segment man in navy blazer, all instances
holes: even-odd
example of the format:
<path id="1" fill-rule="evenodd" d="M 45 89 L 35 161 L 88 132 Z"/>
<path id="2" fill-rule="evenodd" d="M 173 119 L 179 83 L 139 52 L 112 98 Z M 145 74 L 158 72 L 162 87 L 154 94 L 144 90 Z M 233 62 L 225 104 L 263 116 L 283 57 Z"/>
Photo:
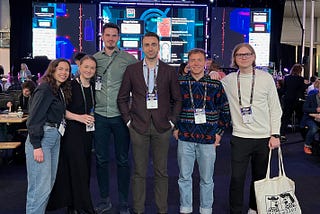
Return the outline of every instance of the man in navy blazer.
<path id="1" fill-rule="evenodd" d="M 132 146 L 134 165 L 134 170 L 132 180 L 133 204 L 133 209 L 134 213 L 144 213 L 144 207 L 146 195 L 146 177 L 149 161 L 149 147 L 151 147 L 153 161 L 154 175 L 155 176 L 154 183 L 155 202 L 159 213 L 167 213 L 168 178 L 167 171 L 167 159 L 171 132 L 174 127 L 181 109 L 182 102 L 176 70 L 158 59 L 159 47 L 159 36 L 154 33 L 150 32 L 145 34 L 142 40 L 142 47 L 145 57 L 142 61 L 128 66 L 124 74 L 123 80 L 120 88 L 117 100 L 119 109 L 124 120 L 129 128 Z"/>

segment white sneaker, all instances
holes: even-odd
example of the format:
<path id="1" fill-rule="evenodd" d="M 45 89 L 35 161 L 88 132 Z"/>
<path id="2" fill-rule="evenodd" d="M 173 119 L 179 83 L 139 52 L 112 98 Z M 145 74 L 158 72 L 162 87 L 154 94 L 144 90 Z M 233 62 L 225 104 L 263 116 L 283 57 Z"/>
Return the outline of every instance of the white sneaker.
<path id="1" fill-rule="evenodd" d="M 250 208 L 251 209 L 249 209 L 247 214 L 257 214 L 257 211 Z"/>

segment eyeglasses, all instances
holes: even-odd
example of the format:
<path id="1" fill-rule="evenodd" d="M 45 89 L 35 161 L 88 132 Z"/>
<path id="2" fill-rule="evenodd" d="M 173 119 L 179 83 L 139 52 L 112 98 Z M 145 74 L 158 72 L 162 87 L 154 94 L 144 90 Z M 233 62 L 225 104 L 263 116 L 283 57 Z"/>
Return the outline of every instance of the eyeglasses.
<path id="1" fill-rule="evenodd" d="M 237 53 L 236 52 L 235 57 L 240 58 L 249 58 L 254 54 L 252 53 Z"/>

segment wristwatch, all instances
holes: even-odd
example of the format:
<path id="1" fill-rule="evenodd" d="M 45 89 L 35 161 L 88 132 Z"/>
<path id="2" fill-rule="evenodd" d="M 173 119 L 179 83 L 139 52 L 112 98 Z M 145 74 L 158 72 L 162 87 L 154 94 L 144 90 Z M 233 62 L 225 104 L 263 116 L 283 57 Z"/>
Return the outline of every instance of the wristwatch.
<path id="1" fill-rule="evenodd" d="M 274 135 L 270 135 L 273 136 L 275 138 L 280 138 L 280 135 L 278 134 L 272 134 Z"/>

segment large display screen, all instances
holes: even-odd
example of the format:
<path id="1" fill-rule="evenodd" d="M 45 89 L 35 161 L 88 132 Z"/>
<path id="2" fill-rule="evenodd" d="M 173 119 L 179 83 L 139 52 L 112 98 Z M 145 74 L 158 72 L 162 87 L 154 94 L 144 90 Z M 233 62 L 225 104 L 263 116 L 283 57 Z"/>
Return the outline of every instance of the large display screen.
<path id="1" fill-rule="evenodd" d="M 265 8 L 230 8 L 216 7 L 212 8 L 211 43 L 211 57 L 223 67 L 229 67 L 231 59 L 232 50 L 236 44 L 245 42 L 251 44 L 255 50 L 256 54 L 256 62 L 257 66 L 269 66 L 270 44 L 271 20 L 271 9 Z"/>
<path id="2" fill-rule="evenodd" d="M 187 61 L 187 55 L 188 51 L 195 47 L 200 48 L 207 49 L 205 40 L 207 10 L 207 6 L 203 5 L 163 4 L 147 4 L 113 3 L 101 3 L 101 10 L 102 22 L 105 23 L 111 22 L 119 25 L 121 30 L 120 39 L 120 47 L 133 54 L 139 59 L 143 59 L 143 53 L 141 48 L 143 35 L 148 32 L 154 32 L 158 34 L 160 38 L 160 49 L 159 58 L 165 62 L 172 65 L 180 65 L 181 62 Z"/>
<path id="3" fill-rule="evenodd" d="M 60 3 L 45 3 L 33 2 L 33 56 L 46 56 L 50 59 L 55 59 L 60 57 L 72 60 L 74 53 L 79 51 L 91 54 L 96 53 L 96 5 L 86 4 Z"/>

